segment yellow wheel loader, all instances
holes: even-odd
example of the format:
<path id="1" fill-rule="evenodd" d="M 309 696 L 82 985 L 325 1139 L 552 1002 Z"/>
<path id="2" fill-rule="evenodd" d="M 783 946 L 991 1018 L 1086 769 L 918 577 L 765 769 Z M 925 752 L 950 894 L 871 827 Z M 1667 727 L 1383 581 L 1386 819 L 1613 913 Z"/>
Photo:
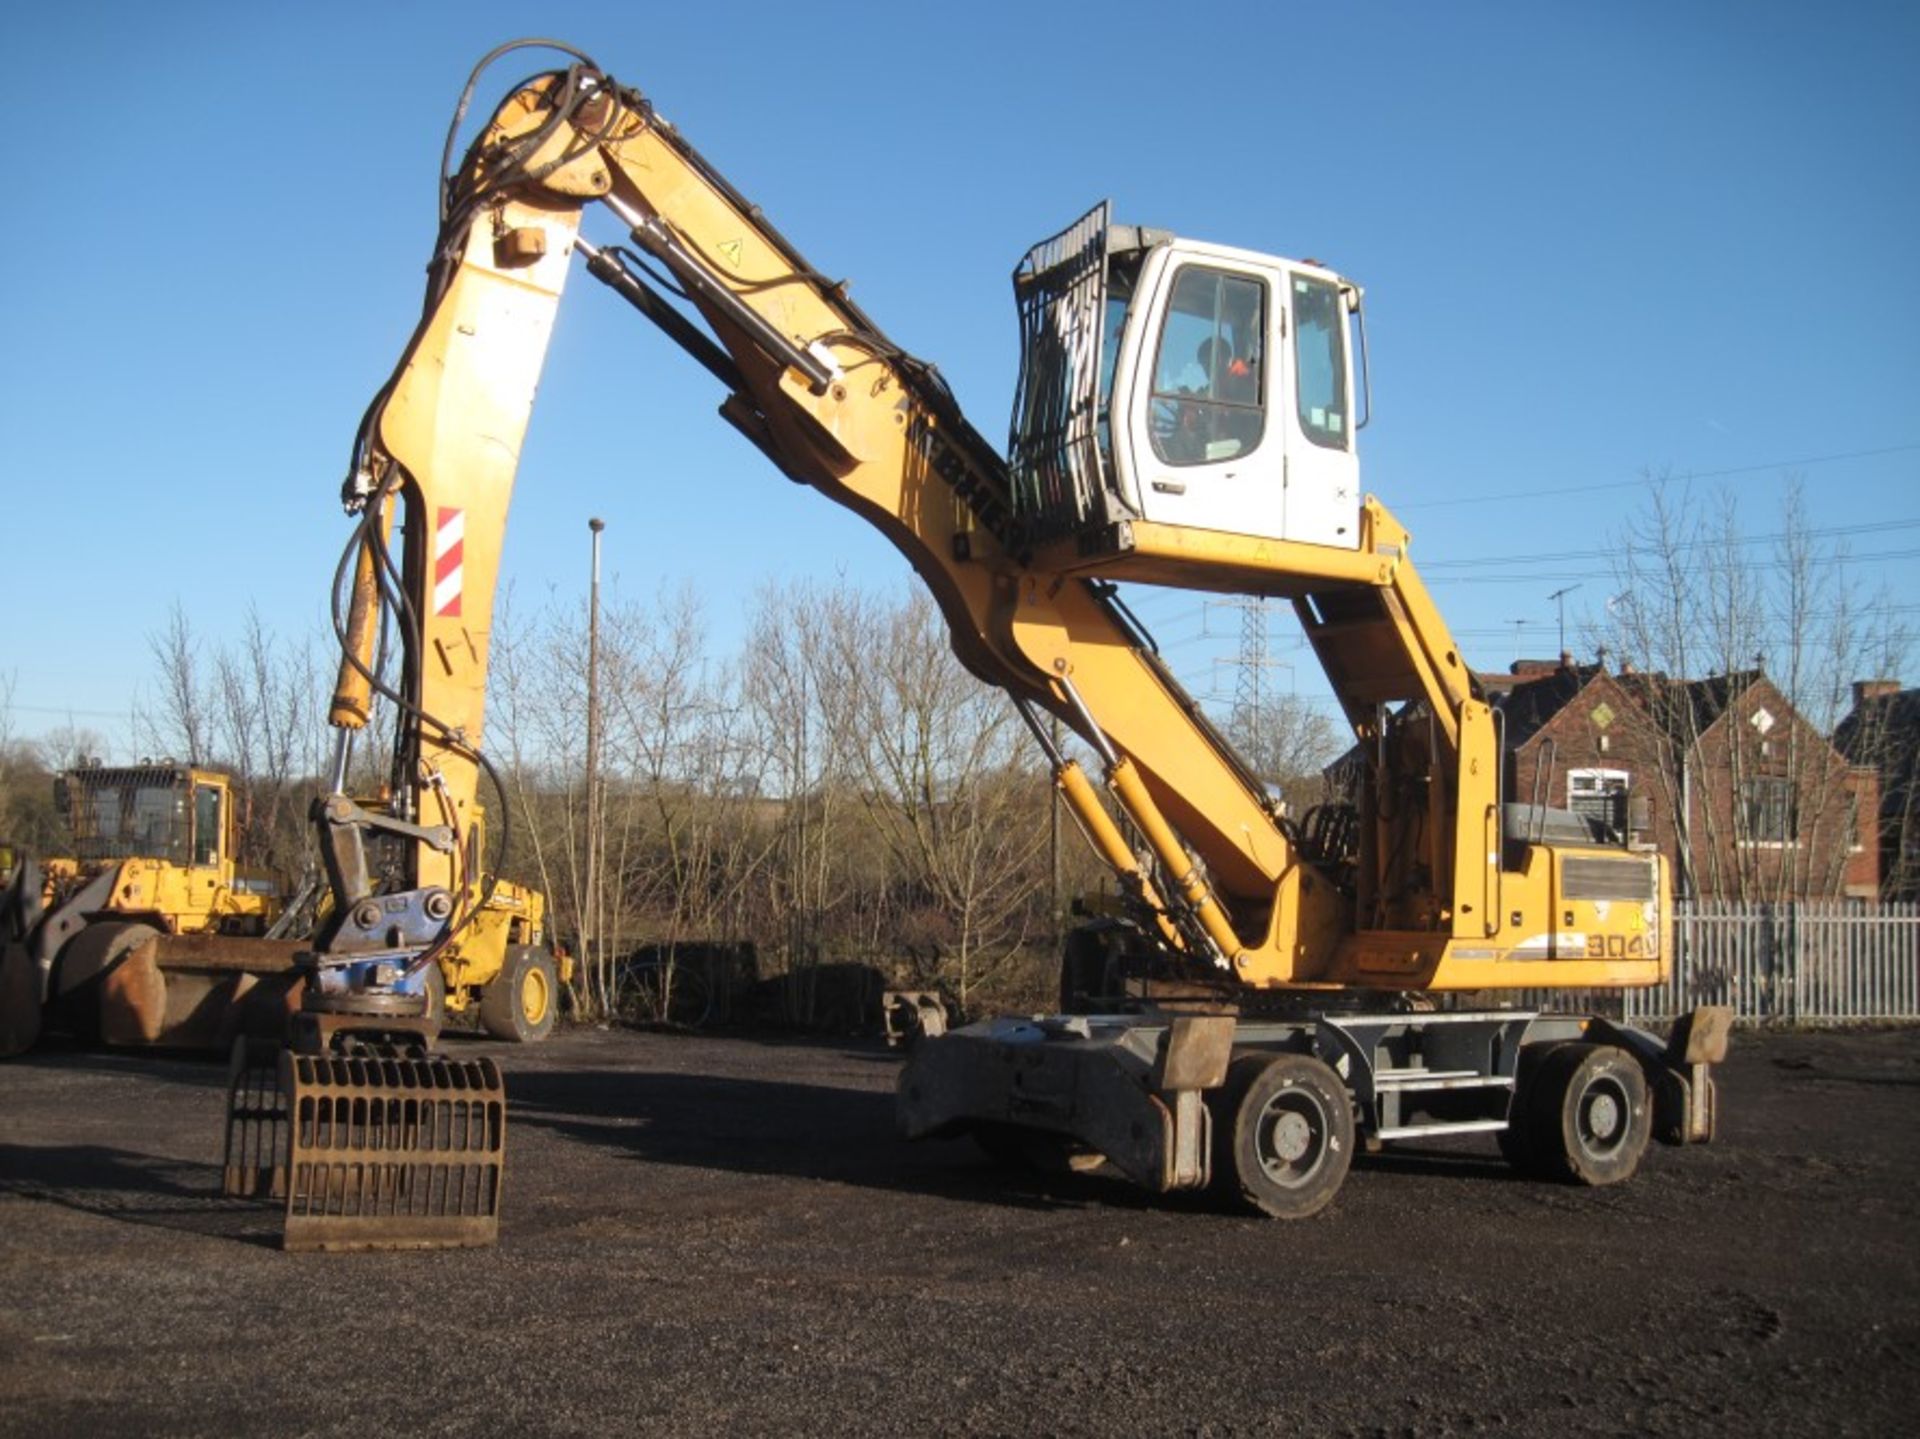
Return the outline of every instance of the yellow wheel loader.
<path id="1" fill-rule="evenodd" d="M 238 1036 L 279 1043 L 299 1006 L 304 979 L 294 964 L 317 885 L 294 892 L 282 875 L 236 862 L 234 794 L 229 776 L 216 769 L 159 762 L 119 767 L 94 764 L 67 769 L 56 782 L 56 803 L 67 815 L 75 853 L 37 861 L 14 855 L 0 878 L 0 1056 L 22 1053 L 49 1025 L 110 1044 L 228 1051 Z M 543 1038 L 552 1028 L 563 970 L 544 946 L 544 899 L 537 891 L 504 882 L 496 885 L 463 944 L 449 951 L 429 979 L 434 1019 L 477 1025 L 496 1037 L 525 1042 Z"/>
<path id="2" fill-rule="evenodd" d="M 65 810 L 74 842 L 72 856 L 17 860 L 0 901 L 0 1054 L 21 1053 L 48 1024 L 113 1044 L 225 1049 L 237 1034 L 279 1035 L 298 1002 L 294 941 L 284 937 L 290 895 L 279 876 L 235 862 L 232 782 L 220 771 L 165 761 L 122 767 L 91 765 L 68 769 L 56 782 L 56 803 Z"/>
<path id="3" fill-rule="evenodd" d="M 1023 344 L 1010 452 L 1003 458 L 967 420 L 936 370 L 893 342 L 667 121 L 580 52 L 516 86 L 444 180 L 423 313 L 397 365 L 365 411 L 342 500 L 356 523 L 334 579 L 341 650 L 332 790 L 316 810 L 330 914 L 299 961 L 308 976 L 279 1083 L 235 1089 L 229 1173 L 285 1194 L 289 1246 L 483 1242 L 498 1231 L 505 1093 L 496 1072 L 463 1071 L 426 1045 L 422 975 L 479 920 L 479 796 L 493 596 L 512 485 L 556 308 L 576 259 L 719 382 L 719 414 L 788 477 L 881 529 L 929 587 L 962 663 L 1026 718 L 1068 806 L 1127 898 L 1124 924 L 1076 938 L 1062 990 L 1120 994 L 1131 1012 L 992 1022 L 929 1038 L 915 1048 L 898 1087 L 909 1135 L 970 1132 L 1097 1155 L 1158 1191 L 1211 1185 L 1271 1216 L 1306 1216 L 1331 1201 L 1357 1145 L 1475 1132 L 1502 1135 L 1520 1161 L 1601 1184 L 1627 1177 L 1651 1133 L 1690 1142 L 1710 1136 L 1725 1015 L 1702 1011 L 1667 1039 L 1517 1002 L 1522 991 L 1653 985 L 1672 962 L 1669 877 L 1657 856 L 1633 853 L 1572 814 L 1515 800 L 1497 716 L 1413 566 L 1411 535 L 1361 488 L 1354 436 L 1367 418 L 1361 287 L 1325 266 L 1114 223 L 1103 206 L 1034 248 L 1013 275 Z M 1115 582 L 1289 600 L 1350 724 L 1362 770 L 1352 804 L 1296 825 L 1180 686 Z M 394 707 L 396 738 L 388 799 L 356 804 L 344 795 L 350 741 L 376 698 Z M 1049 737 L 1057 719 L 1097 760 L 1097 778 Z M 603 244 L 579 234 L 585 214 L 616 228 Z"/>

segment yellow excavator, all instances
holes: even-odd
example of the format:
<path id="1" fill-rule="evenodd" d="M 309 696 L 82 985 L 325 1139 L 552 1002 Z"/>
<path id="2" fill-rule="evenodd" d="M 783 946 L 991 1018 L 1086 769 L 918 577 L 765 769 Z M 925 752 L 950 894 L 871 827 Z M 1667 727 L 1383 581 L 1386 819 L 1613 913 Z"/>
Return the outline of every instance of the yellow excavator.
<path id="1" fill-rule="evenodd" d="M 498 1071 L 433 1055 L 417 1029 L 419 975 L 474 918 L 490 617 L 510 492 L 557 303 L 576 259 L 703 365 L 724 390 L 719 413 L 781 471 L 872 523 L 905 555 L 940 605 L 961 663 L 1019 707 L 1071 812 L 1119 881 L 1128 918 L 1073 936 L 1062 991 L 1084 1012 L 976 1025 L 918 1044 L 899 1081 L 899 1115 L 909 1135 L 963 1132 L 1095 1155 L 1157 1192 L 1216 1183 L 1268 1215 L 1301 1217 L 1329 1202 L 1357 1145 L 1473 1131 L 1498 1135 L 1517 1164 L 1593 1184 L 1631 1175 L 1651 1132 L 1678 1143 L 1709 1138 L 1727 1015 L 1698 1011 L 1664 1040 L 1590 1015 L 1547 1015 L 1516 1001 L 1542 989 L 1604 990 L 1660 983 L 1672 956 L 1669 884 L 1660 858 L 1611 844 L 1573 814 L 1513 800 L 1498 718 L 1414 571 L 1407 530 L 1361 489 L 1355 447 L 1366 395 L 1360 287 L 1329 268 L 1114 223 L 1103 205 L 1028 253 L 1013 274 L 1023 353 L 1008 455 L 971 427 L 937 371 L 896 346 L 638 93 L 566 46 L 567 65 L 517 85 L 445 178 L 421 322 L 358 430 L 343 501 L 358 523 L 335 577 L 342 664 L 330 716 L 340 732 L 334 791 L 317 810 L 334 916 L 305 955 L 308 1010 L 273 1084 L 237 1084 L 228 1139 L 233 1187 L 285 1192 L 289 1247 L 485 1243 L 497 1234 L 506 1111 Z M 1180 685 L 1124 602 L 1118 581 L 1290 600 L 1359 745 L 1353 801 L 1293 822 Z M 389 804 L 357 805 L 342 793 L 347 750 L 378 694 L 400 714 Z M 1050 741 L 1050 715 L 1097 759 L 1098 780 Z M 578 234 L 589 206 L 618 223 L 618 241 L 596 245 Z"/>

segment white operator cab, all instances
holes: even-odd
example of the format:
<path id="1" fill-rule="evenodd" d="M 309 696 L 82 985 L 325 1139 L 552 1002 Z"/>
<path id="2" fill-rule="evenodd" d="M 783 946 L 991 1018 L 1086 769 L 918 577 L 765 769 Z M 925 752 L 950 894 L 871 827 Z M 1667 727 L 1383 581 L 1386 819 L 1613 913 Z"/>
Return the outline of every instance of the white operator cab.
<path id="1" fill-rule="evenodd" d="M 1108 307 L 1121 383 L 1108 412 L 1121 418 L 1112 438 L 1112 468 L 1117 489 L 1148 521 L 1346 548 L 1358 546 L 1360 496 L 1347 320 L 1352 288 L 1326 269 L 1220 246 L 1176 239 L 1136 257 L 1116 257 L 1109 274 Z"/>
<path id="2" fill-rule="evenodd" d="M 1014 274 L 1023 320 L 1023 374 L 1011 445 L 1016 501 L 1041 535 L 1096 528 L 1124 519 L 1352 550 L 1360 545 L 1361 492 L 1355 432 L 1366 421 L 1355 401 L 1365 391 L 1360 287 L 1321 266 L 1109 223 L 1104 203 L 1060 235 L 1034 248 Z"/>

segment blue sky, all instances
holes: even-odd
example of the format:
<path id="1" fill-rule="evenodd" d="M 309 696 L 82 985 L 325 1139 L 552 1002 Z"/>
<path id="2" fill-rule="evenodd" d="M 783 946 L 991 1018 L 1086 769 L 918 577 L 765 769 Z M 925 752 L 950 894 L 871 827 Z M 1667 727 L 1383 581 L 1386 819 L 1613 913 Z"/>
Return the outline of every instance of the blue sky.
<path id="1" fill-rule="evenodd" d="M 877 323 L 944 371 L 983 432 L 1004 436 L 1017 344 L 1007 274 L 1025 247 L 1108 195 L 1123 218 L 1229 244 L 1324 260 L 1367 286 L 1376 418 L 1361 439 L 1364 483 L 1407 521 L 1470 660 L 1487 668 L 1551 649 L 1556 577 L 1598 571 L 1646 471 L 1722 475 L 1764 531 L 1789 471 L 1804 476 L 1816 526 L 1882 525 L 1851 541 L 1860 575 L 1908 587 L 1920 508 L 1920 7 L 1899 4 L 1315 5 L 733 5 L 102 4 L 9 7 L 0 40 L 23 84 L 15 111 L 23 158 L 0 297 L 8 616 L 0 640 L 17 735 L 76 721 L 128 745 L 125 717 L 153 678 L 147 643 L 177 598 L 209 642 L 233 637 L 249 602 L 283 635 L 315 632 L 345 523 L 335 497 L 354 425 L 417 313 L 442 132 L 468 67 L 492 44 L 535 30 L 573 43 L 643 91 L 824 270 L 847 277 Z M 851 516 L 783 480 L 713 415 L 718 386 L 614 300 L 580 279 L 563 309 L 520 477 L 504 566 L 520 597 L 573 596 L 585 587 L 588 514 L 605 515 L 608 572 L 628 597 L 691 583 L 723 648 L 762 580 L 843 574 L 872 585 L 904 584 L 905 564 Z M 1189 682 L 1230 694 L 1235 618 L 1171 594 L 1141 602 Z M 1461 561 L 1585 548 L 1597 555 L 1496 584 Z M 1568 600 L 1570 630 L 1606 593 L 1592 577 Z"/>

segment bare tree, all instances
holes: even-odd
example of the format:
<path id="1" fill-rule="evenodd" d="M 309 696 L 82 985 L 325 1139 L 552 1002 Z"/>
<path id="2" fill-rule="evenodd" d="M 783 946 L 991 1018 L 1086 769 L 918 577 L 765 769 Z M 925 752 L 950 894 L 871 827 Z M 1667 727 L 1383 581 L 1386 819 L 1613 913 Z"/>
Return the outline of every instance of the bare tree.
<path id="1" fill-rule="evenodd" d="M 171 607 L 165 629 L 148 637 L 149 650 L 157 668 L 158 696 L 154 715 L 141 715 L 142 744 L 156 752 L 175 754 L 187 764 L 200 764 L 209 760 L 210 704 L 199 659 L 197 641 L 183 605 L 177 598 Z"/>
<path id="2" fill-rule="evenodd" d="M 1051 789 L 1023 758 L 1025 735 L 1004 695 L 969 676 L 951 653 L 945 621 L 930 598 L 917 588 L 892 603 L 846 596 L 829 608 L 831 652 L 838 671 L 856 677 L 839 724 L 869 822 L 884 843 L 899 877 L 916 900 L 918 965 L 923 979 L 949 982 L 964 1007 L 971 991 L 1021 950 L 1045 908 L 1034 903 L 1045 887 L 1046 806 Z"/>
<path id="3" fill-rule="evenodd" d="M 1322 772 L 1351 742 L 1327 714 L 1295 694 L 1266 696 L 1258 708 L 1238 708 L 1227 726 L 1227 736 L 1262 781 L 1278 788 L 1297 810 L 1306 808 L 1323 789 Z"/>
<path id="4" fill-rule="evenodd" d="M 836 843 L 851 796 L 845 781 L 845 753 L 839 734 L 854 676 L 837 664 L 830 639 L 834 609 L 848 603 L 848 589 L 803 584 L 782 588 L 767 586 L 758 593 L 742 668 L 743 705 L 762 758 L 766 815 L 772 829 L 768 859 L 754 888 L 755 908 L 771 961 L 787 982 L 782 991 L 792 1019 L 807 1023 L 813 1018 L 817 973 L 827 954 L 836 920 L 853 908 L 855 890 L 846 848 Z"/>
<path id="5" fill-rule="evenodd" d="M 55 811 L 52 802 L 53 775 L 36 747 L 20 741 L 15 735 L 13 698 L 18 684 L 15 672 L 0 673 L 0 849 L 15 857 L 54 853 L 64 840 L 64 818 Z M 0 857 L 0 885 L 7 880 L 9 861 Z"/>

